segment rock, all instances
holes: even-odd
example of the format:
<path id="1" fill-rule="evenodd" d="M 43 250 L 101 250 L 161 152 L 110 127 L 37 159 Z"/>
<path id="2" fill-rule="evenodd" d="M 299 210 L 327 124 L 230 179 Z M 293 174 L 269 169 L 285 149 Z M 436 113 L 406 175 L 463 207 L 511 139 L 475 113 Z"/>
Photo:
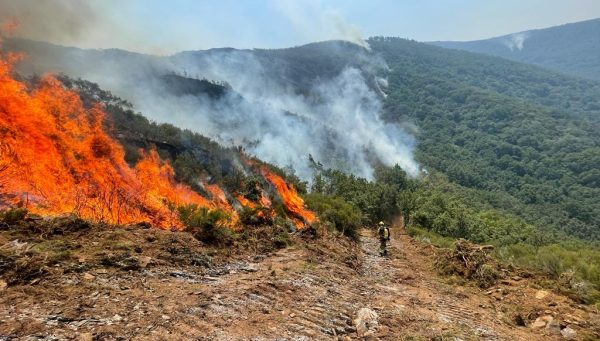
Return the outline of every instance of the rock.
<path id="1" fill-rule="evenodd" d="M 85 274 L 84 272 L 83 278 L 84 280 L 89 281 L 93 281 L 95 278 L 95 276 L 91 274 L 86 272 Z"/>
<path id="2" fill-rule="evenodd" d="M 139 264 L 141 268 L 145 268 L 152 262 L 152 258 L 147 256 L 144 256 L 139 258 Z"/>
<path id="3" fill-rule="evenodd" d="M 538 318 L 531 324 L 531 328 L 534 329 L 541 329 L 546 327 L 546 321 L 543 320 L 539 318 Z"/>
<path id="4" fill-rule="evenodd" d="M 0 292 L 4 291 L 6 289 L 8 285 L 6 281 L 2 280 L 0 280 Z"/>
<path id="5" fill-rule="evenodd" d="M 356 317 L 353 321 L 358 335 L 362 336 L 369 331 L 373 329 L 378 325 L 378 315 L 375 311 L 368 308 L 361 308 L 357 313 Z"/>
<path id="6" fill-rule="evenodd" d="M 558 334 L 561 330 L 560 321 L 559 321 L 555 319 L 547 324 L 546 328 L 552 331 L 553 333 Z"/>
<path id="7" fill-rule="evenodd" d="M 549 292 L 544 290 L 540 290 L 536 292 L 535 297 L 536 299 L 541 300 L 545 298 L 549 295 Z"/>
<path id="8" fill-rule="evenodd" d="M 576 338 L 577 334 L 577 332 L 573 329 L 569 327 L 567 327 L 561 330 L 561 334 L 563 337 L 564 338 L 568 340 L 572 340 Z"/>
<path id="9" fill-rule="evenodd" d="M 192 280 L 196 277 L 195 276 L 184 271 L 173 271 L 169 273 L 170 276 L 175 278 L 187 280 Z"/>
<path id="10" fill-rule="evenodd" d="M 93 334 L 91 333 L 81 333 L 79 336 L 79 341 L 92 341 L 93 339 Z"/>
<path id="11" fill-rule="evenodd" d="M 96 270 L 96 274 L 106 274 L 109 272 L 105 269 L 101 268 Z"/>
<path id="12" fill-rule="evenodd" d="M 260 265 L 255 263 L 249 263 L 244 266 L 240 267 L 240 270 L 247 272 L 257 272 L 259 269 L 260 271 Z"/>
<path id="13" fill-rule="evenodd" d="M 123 320 L 123 318 L 118 314 L 116 314 L 110 319 L 114 322 L 119 322 Z"/>
<path id="14" fill-rule="evenodd" d="M 291 313 L 289 316 L 291 318 L 293 318 L 297 315 L 295 313 Z"/>

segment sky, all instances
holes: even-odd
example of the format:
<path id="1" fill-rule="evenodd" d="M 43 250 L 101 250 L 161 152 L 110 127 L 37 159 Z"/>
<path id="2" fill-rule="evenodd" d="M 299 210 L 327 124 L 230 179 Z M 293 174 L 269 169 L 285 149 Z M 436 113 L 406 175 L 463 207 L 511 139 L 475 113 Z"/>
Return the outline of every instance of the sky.
<path id="1" fill-rule="evenodd" d="M 323 0 L 62 0 L 0 0 L 0 19 L 6 21 L 9 17 L 19 22 L 14 35 L 66 45 L 88 48 L 121 48 L 145 53 L 168 54 L 179 51 L 224 47 L 249 48 L 279 48 L 299 45 L 315 41 L 342 39 L 355 41 L 372 36 L 394 36 L 422 41 L 449 40 L 477 40 L 537 28 L 542 28 L 600 17 L 600 0 Z"/>

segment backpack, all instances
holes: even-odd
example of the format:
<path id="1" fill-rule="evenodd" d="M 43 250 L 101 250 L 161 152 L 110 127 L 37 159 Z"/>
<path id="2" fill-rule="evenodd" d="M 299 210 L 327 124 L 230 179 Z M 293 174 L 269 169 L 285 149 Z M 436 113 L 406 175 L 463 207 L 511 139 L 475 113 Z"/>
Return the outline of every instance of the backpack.
<path id="1" fill-rule="evenodd" d="M 379 237 L 382 239 L 386 239 L 386 240 L 390 238 L 390 234 L 389 229 L 387 226 L 380 226 L 378 230 Z"/>

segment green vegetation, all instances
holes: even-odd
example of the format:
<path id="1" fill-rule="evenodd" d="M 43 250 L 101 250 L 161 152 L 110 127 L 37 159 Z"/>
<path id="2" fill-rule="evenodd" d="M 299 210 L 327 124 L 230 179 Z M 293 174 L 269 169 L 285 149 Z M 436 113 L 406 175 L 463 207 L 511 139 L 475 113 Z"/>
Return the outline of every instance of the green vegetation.
<path id="1" fill-rule="evenodd" d="M 15 208 L 13 209 L 9 209 L 5 211 L 0 211 L 0 221 L 1 221 L 8 224 L 13 224 L 24 219 L 27 215 L 28 213 L 27 209 L 23 208 Z"/>
<path id="2" fill-rule="evenodd" d="M 388 94 L 385 104 L 385 119 L 392 122 L 412 121 L 419 127 L 417 159 L 431 174 L 445 174 L 459 196 L 468 197 L 476 211 L 493 209 L 522 218 L 527 223 L 548 231 L 560 231 L 585 239 L 600 239 L 600 170 L 600 83 L 561 76 L 541 69 L 496 58 L 440 48 L 397 38 L 373 38 L 369 42 L 374 52 L 381 55 L 390 66 Z M 458 217 L 446 217 L 453 224 Z M 480 217 L 488 220 L 494 217 Z"/>
<path id="3" fill-rule="evenodd" d="M 232 244 L 234 240 L 234 232 L 227 226 L 231 218 L 228 213 L 218 209 L 214 209 L 210 210 L 204 207 L 200 207 L 193 205 L 178 208 L 181 220 L 186 227 L 186 231 L 190 232 L 196 239 L 208 244 L 220 246 L 227 246 Z"/>
<path id="4" fill-rule="evenodd" d="M 362 226 L 362 215 L 360 210 L 354 205 L 338 197 L 325 195 L 317 193 L 313 193 L 305 196 L 305 201 L 308 206 L 318 214 L 320 219 L 329 229 L 338 231 L 347 236 L 353 239 L 358 239 L 358 231 Z"/>
<path id="5" fill-rule="evenodd" d="M 570 237 L 563 233 L 543 230 L 519 217 L 477 202 L 461 187 L 452 183 L 442 174 L 434 173 L 418 180 L 407 178 L 405 173 L 398 167 L 377 167 L 375 180 L 369 181 L 337 171 L 315 167 L 312 192 L 306 196 L 308 206 L 318 212 L 322 220 L 329 224 L 340 222 L 352 229 L 359 225 L 374 225 L 380 216 L 389 222 L 398 221 L 397 217 L 402 216 L 408 233 L 416 239 L 449 249 L 455 248 L 456 239 L 466 239 L 476 243 L 495 245 L 492 255 L 507 266 L 513 265 L 545 273 L 559 285 L 559 290 L 563 290 L 582 302 L 590 303 L 599 301 L 600 275 L 600 245 Z M 495 269 L 489 268 L 483 262 L 481 267 L 468 274 L 467 278 L 472 278 L 483 287 L 489 285 L 497 275 Z M 464 269 L 444 266 L 443 273 L 466 273 Z M 342 215 L 355 218 L 345 220 Z"/>

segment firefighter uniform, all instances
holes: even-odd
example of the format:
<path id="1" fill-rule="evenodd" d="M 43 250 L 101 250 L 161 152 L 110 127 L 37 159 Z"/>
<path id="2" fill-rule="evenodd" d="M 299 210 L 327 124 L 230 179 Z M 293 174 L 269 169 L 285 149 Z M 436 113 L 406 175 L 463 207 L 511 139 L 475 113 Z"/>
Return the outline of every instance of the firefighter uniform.
<path id="1" fill-rule="evenodd" d="M 390 231 L 389 227 L 384 224 L 384 222 L 379 222 L 378 230 L 378 234 L 380 242 L 380 254 L 381 256 L 385 256 L 388 254 L 387 249 L 387 244 L 390 240 Z"/>

